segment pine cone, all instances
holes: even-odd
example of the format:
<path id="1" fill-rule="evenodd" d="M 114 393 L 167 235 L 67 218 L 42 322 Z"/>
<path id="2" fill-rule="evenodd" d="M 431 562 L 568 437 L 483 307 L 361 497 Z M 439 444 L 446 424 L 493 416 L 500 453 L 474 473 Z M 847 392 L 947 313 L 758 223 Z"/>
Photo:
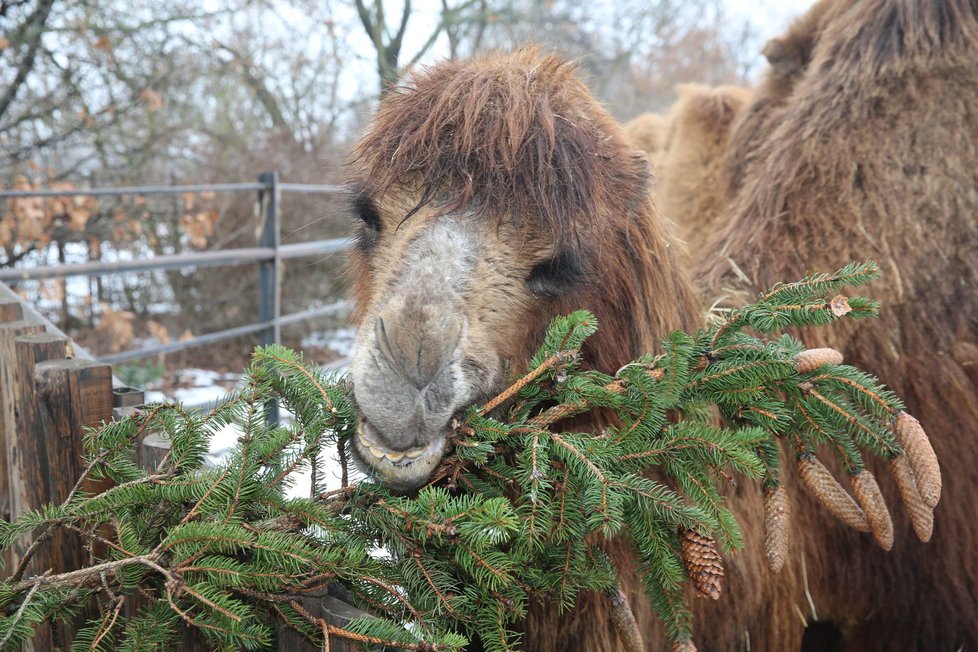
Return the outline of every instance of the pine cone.
<path id="1" fill-rule="evenodd" d="M 721 592 L 721 580 L 725 574 L 722 560 L 716 548 L 716 541 L 712 538 L 691 530 L 682 529 L 680 533 L 681 550 L 685 567 L 698 595 L 702 597 L 708 597 L 715 600 L 719 599 Z"/>
<path id="2" fill-rule="evenodd" d="M 785 563 L 789 541 L 790 509 L 790 502 L 786 491 L 780 484 L 776 489 L 765 489 L 765 550 L 770 570 L 776 573 L 780 571 Z"/>
<path id="3" fill-rule="evenodd" d="M 905 412 L 900 411 L 893 425 L 893 431 L 898 442 L 904 450 L 911 467 L 919 492 L 926 505 L 933 509 L 939 503 L 942 486 L 942 482 L 938 460 L 927 435 L 917 419 Z"/>
<path id="4" fill-rule="evenodd" d="M 864 512 L 852 497 L 839 483 L 825 466 L 813 456 L 809 454 L 801 457 L 799 461 L 799 473 L 803 484 L 810 494 L 837 519 L 858 531 L 871 532 L 870 524 Z"/>
<path id="5" fill-rule="evenodd" d="M 884 499 L 873 474 L 865 468 L 850 476 L 854 494 L 857 501 L 862 508 L 868 520 L 874 537 L 879 545 L 885 550 L 889 551 L 893 547 L 894 535 L 892 521 Z"/>
<path id="6" fill-rule="evenodd" d="M 806 373 L 812 371 L 825 364 L 831 364 L 835 365 L 842 364 L 844 358 L 842 353 L 832 348 L 817 348 L 815 349 L 808 349 L 797 354 L 792 359 L 792 363 L 799 373 Z"/>
<path id="7" fill-rule="evenodd" d="M 926 504 L 921 496 L 915 481 L 910 463 L 906 455 L 899 455 L 891 459 L 891 470 L 900 492 L 905 507 L 910 517 L 911 522 L 916 535 L 920 541 L 925 542 L 929 541 L 932 535 L 934 519 L 932 509 Z"/>
<path id="8" fill-rule="evenodd" d="M 672 641 L 671 652 L 697 652 L 696 646 L 691 639 L 686 639 L 681 641 Z"/>
<path id="9" fill-rule="evenodd" d="M 643 652 L 645 648 L 642 636 L 633 612 L 620 584 L 609 595 L 611 610 L 612 621 L 627 652 Z"/>

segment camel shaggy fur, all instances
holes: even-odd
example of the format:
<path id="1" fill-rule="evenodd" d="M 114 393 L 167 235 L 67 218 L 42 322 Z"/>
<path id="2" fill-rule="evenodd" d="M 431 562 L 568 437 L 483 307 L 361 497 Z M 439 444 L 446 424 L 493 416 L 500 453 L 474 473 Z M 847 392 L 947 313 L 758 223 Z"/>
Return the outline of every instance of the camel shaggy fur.
<path id="1" fill-rule="evenodd" d="M 973 498 L 978 492 L 978 216 L 978 3 L 974 0 L 824 0 L 766 49 L 773 69 L 734 128 L 728 155 L 729 208 L 720 228 L 694 257 L 702 261 L 697 274 L 710 298 L 739 289 L 744 296 L 813 269 L 833 269 L 853 259 L 874 258 L 885 274 L 869 291 L 882 302 L 881 319 L 852 328 L 835 328 L 806 338 L 810 344 L 830 344 L 845 352 L 852 363 L 877 373 L 902 396 L 929 433 L 944 469 L 944 497 L 936 512 L 933 539 L 928 545 L 914 540 L 902 510 L 894 510 L 897 539 L 891 554 L 875 550 L 871 542 L 820 518 L 804 498 L 794 535 L 820 538 L 820 546 L 805 551 L 809 592 L 824 634 L 831 627 L 835 650 L 953 650 L 978 648 L 978 530 L 974 526 Z M 896 501 L 897 491 L 887 471 L 876 470 L 883 492 Z M 800 573 L 798 556 L 788 572 Z"/>
<path id="2" fill-rule="evenodd" d="M 715 221 L 726 208 L 725 196 L 721 189 L 725 160 L 732 124 L 751 99 L 751 91 L 742 87 L 728 86 L 711 87 L 697 84 L 680 84 L 676 89 L 679 99 L 669 111 L 665 145 L 653 160 L 656 179 L 653 195 L 658 209 L 668 218 L 676 223 L 679 233 L 691 251 L 699 251 L 707 234 L 716 227 Z"/>

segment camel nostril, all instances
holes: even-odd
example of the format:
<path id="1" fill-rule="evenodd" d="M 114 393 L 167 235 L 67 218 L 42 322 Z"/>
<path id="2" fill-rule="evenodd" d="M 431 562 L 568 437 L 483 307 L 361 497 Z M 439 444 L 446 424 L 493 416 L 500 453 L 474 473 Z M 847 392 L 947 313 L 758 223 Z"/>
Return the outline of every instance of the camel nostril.
<path id="1" fill-rule="evenodd" d="M 423 304 L 397 309 L 389 308 L 377 316 L 374 326 L 376 344 L 381 354 L 390 364 L 397 373 L 419 390 L 426 388 L 450 362 L 456 351 L 462 338 L 463 326 L 461 319 L 446 309 Z"/>
<path id="2" fill-rule="evenodd" d="M 378 316 L 375 323 L 375 335 L 378 346 L 383 356 L 390 362 L 399 368 L 396 357 L 393 352 L 388 336 L 387 331 L 383 317 Z"/>

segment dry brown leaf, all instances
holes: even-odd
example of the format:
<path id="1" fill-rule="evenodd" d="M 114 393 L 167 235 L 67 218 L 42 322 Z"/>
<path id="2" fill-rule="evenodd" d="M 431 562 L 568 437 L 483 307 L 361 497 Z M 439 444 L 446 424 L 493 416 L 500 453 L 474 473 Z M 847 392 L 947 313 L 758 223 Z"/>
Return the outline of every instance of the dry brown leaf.
<path id="1" fill-rule="evenodd" d="M 157 92 L 150 88 L 146 88 L 139 92 L 139 98 L 147 107 L 150 112 L 154 113 L 162 109 L 165 103 L 163 97 Z"/>
<path id="2" fill-rule="evenodd" d="M 107 306 L 102 305 L 100 319 L 95 331 L 98 351 L 102 352 L 115 353 L 128 349 L 134 337 L 134 323 L 135 315 L 128 311 L 117 311 Z"/>
<path id="3" fill-rule="evenodd" d="M 217 211 L 200 211 L 194 214 L 187 213 L 182 216 L 180 220 L 181 229 L 188 237 L 192 246 L 199 249 L 206 247 L 208 240 L 213 233 L 218 216 Z"/>
<path id="4" fill-rule="evenodd" d="M 168 331 L 165 326 L 154 320 L 150 320 L 146 322 L 147 331 L 149 331 L 150 335 L 158 340 L 163 344 L 167 344 L 171 342 L 171 339 Z"/>
<path id="5" fill-rule="evenodd" d="M 837 295 L 830 301 L 830 309 L 836 317 L 841 317 L 851 312 L 852 310 L 847 297 L 843 295 Z"/>

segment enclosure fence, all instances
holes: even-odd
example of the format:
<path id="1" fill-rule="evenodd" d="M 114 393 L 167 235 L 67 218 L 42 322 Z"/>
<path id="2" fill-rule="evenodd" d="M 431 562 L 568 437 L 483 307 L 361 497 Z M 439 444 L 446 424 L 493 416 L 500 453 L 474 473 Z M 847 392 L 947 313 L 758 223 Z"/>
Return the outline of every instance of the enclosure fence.
<path id="1" fill-rule="evenodd" d="M 347 303 L 342 301 L 285 315 L 281 314 L 281 263 L 286 260 L 332 254 L 345 250 L 349 245 L 349 239 L 341 238 L 289 244 L 281 244 L 280 209 L 282 192 L 330 194 L 343 193 L 342 186 L 281 182 L 276 171 L 259 174 L 256 182 L 159 186 L 133 186 L 79 190 L 46 190 L 0 191 L 0 200 L 32 198 L 168 195 L 205 193 L 257 192 L 258 212 L 257 247 L 214 249 L 195 252 L 152 256 L 140 259 L 0 269 L 0 282 L 10 281 L 60 279 L 72 276 L 95 276 L 133 272 L 258 264 L 259 269 L 258 314 L 255 322 L 157 345 L 152 345 L 96 357 L 99 361 L 111 364 L 170 353 L 257 333 L 262 344 L 281 343 L 281 327 L 314 318 L 335 315 L 345 309 Z"/>

